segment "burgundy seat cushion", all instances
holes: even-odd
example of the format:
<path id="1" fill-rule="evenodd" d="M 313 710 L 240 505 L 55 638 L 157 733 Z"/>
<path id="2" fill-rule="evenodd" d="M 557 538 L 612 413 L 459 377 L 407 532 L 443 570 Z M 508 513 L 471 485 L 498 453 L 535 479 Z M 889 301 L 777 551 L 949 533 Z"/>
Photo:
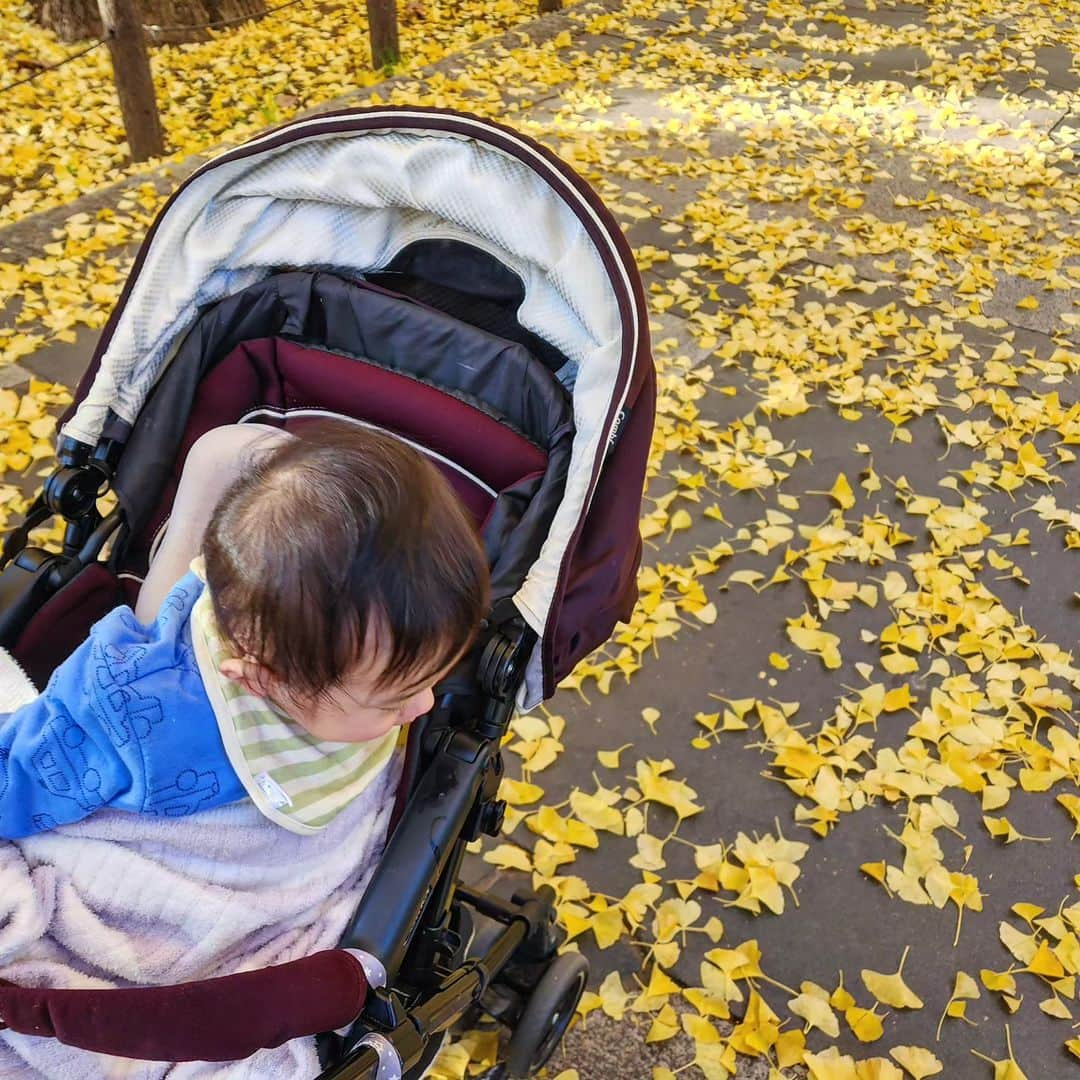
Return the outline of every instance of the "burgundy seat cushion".
<path id="1" fill-rule="evenodd" d="M 374 364 L 279 338 L 265 338 L 241 343 L 203 378 L 195 395 L 190 420 L 170 479 L 142 537 L 131 543 L 126 568 L 143 574 L 154 534 L 168 515 L 186 456 L 194 442 L 210 428 L 248 418 L 293 429 L 321 415 L 339 415 L 356 419 L 398 434 L 429 453 L 481 527 L 491 507 L 494 494 L 546 469 L 547 455 L 531 441 L 481 408 L 424 382 Z"/>
<path id="2" fill-rule="evenodd" d="M 115 606 L 128 601 L 121 584 L 102 564 L 91 564 L 45 602 L 29 620 L 11 651 L 30 679 L 39 690 L 44 688 L 56 666 L 86 639 L 92 626 Z"/>

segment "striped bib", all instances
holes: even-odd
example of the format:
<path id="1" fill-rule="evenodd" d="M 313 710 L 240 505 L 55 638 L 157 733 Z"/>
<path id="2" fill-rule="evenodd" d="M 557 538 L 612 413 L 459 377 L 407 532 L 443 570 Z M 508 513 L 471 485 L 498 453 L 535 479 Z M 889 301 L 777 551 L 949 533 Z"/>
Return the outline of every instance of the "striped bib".
<path id="1" fill-rule="evenodd" d="M 268 700 L 249 694 L 241 685 L 220 674 L 220 663 L 233 655 L 218 633 L 207 586 L 192 609 L 192 638 L 199 669 L 218 723 L 227 756 L 243 785 L 260 811 L 267 817 L 295 833 L 308 836 L 321 830 L 371 783 L 391 758 L 400 733 L 395 727 L 379 739 L 366 742 L 336 742 L 317 739 Z M 191 568 L 204 579 L 201 558 Z"/>

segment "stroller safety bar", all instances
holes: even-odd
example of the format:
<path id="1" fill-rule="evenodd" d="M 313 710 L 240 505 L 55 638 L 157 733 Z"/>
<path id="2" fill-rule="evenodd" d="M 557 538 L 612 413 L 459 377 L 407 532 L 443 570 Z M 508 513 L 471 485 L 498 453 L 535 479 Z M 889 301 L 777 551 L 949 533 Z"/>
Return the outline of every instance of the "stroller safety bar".
<path id="1" fill-rule="evenodd" d="M 229 976 L 166 987 L 95 990 L 41 989 L 18 987 L 0 980 L 0 1026 L 28 1035 L 54 1037 L 65 1044 L 105 1054 L 155 1061 L 233 1061 L 311 1033 L 344 1028 L 361 1014 L 369 987 L 361 959 L 348 950 L 327 950 L 293 962 Z"/>

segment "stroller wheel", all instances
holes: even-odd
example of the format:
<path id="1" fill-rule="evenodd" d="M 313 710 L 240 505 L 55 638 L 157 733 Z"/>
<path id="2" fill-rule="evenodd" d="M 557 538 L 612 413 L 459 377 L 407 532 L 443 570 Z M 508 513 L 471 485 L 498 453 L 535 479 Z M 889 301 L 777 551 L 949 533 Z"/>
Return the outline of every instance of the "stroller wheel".
<path id="1" fill-rule="evenodd" d="M 506 1076 L 512 1080 L 533 1076 L 550 1058 L 567 1029 L 586 986 L 589 968 L 588 961 L 578 953 L 566 953 L 556 957 L 544 974 L 529 997 L 507 1047 Z"/>

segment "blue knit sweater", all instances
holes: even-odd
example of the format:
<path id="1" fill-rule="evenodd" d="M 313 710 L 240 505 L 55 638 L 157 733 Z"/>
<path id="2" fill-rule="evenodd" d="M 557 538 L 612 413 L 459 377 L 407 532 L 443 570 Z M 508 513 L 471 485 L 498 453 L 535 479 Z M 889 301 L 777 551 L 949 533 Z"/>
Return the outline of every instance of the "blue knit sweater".
<path id="1" fill-rule="evenodd" d="M 190 623 L 192 609 L 204 586 L 195 573 L 188 573 L 168 594 L 154 623 L 142 626 L 127 605 L 115 609 L 94 625 L 88 638 L 54 673 L 45 690 L 35 700 L 12 713 L 0 713 L 0 838 L 15 839 L 81 820 L 102 807 L 163 816 L 180 816 L 243 799 L 247 794 L 229 762 L 193 653 Z"/>

